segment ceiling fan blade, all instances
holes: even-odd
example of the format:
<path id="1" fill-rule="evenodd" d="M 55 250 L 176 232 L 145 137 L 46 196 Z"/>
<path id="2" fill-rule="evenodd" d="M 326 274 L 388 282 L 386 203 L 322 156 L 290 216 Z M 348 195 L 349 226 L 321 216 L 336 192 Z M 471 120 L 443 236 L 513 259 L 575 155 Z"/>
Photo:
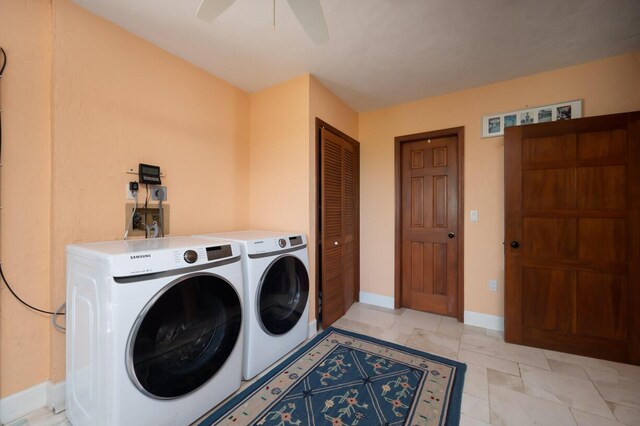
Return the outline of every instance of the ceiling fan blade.
<path id="1" fill-rule="evenodd" d="M 236 1 L 234 0 L 203 0 L 196 14 L 197 17 L 205 21 L 210 22 L 212 21 L 226 10 L 230 6 Z"/>
<path id="2" fill-rule="evenodd" d="M 287 0 L 292 10 L 305 31 L 315 44 L 319 44 L 328 41 L 329 37 L 326 22 L 319 0 Z"/>

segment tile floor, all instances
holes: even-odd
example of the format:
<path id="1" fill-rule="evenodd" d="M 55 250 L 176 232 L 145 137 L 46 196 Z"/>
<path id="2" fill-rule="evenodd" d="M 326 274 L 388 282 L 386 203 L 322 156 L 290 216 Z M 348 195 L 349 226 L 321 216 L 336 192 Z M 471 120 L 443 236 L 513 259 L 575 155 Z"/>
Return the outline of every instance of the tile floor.
<path id="1" fill-rule="evenodd" d="M 640 425 L 640 367 L 505 343 L 502 333 L 458 323 L 455 319 L 406 309 L 390 310 L 357 303 L 335 323 L 336 327 L 368 335 L 464 362 L 468 366 L 463 393 L 461 425 L 570 425 L 589 426 Z M 69 424 L 63 413 L 54 416 L 42 409 L 9 424 L 13 426 L 56 426 Z"/>

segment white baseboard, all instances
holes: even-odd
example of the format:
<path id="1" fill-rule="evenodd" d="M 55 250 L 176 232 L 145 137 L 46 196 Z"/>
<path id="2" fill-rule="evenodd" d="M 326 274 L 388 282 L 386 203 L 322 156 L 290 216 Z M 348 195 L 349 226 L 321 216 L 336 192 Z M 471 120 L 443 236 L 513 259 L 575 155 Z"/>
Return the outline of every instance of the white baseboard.
<path id="1" fill-rule="evenodd" d="M 31 412 L 44 407 L 47 405 L 47 391 L 49 382 L 45 382 L 19 392 L 10 395 L 0 399 L 0 423 L 5 424 L 24 416 Z"/>
<path id="2" fill-rule="evenodd" d="M 66 393 L 65 380 L 54 384 L 50 382 L 47 382 L 47 406 L 50 410 L 56 414 L 61 412 L 66 409 Z"/>
<path id="3" fill-rule="evenodd" d="M 394 309 L 394 298 L 392 297 L 371 293 L 361 291 L 359 295 L 359 301 L 362 303 L 381 307 L 390 309 Z"/>
<path id="4" fill-rule="evenodd" d="M 464 311 L 464 323 L 470 325 L 481 327 L 492 330 L 500 331 L 504 331 L 504 319 L 503 317 L 486 314 L 477 312 L 469 311 Z"/>
<path id="5" fill-rule="evenodd" d="M 56 414 L 65 410 L 65 382 L 63 381 L 54 384 L 50 381 L 47 381 L 0 399 L 0 423 L 5 424 L 20 418 L 36 410 L 46 407 Z"/>
<path id="6" fill-rule="evenodd" d="M 317 321 L 315 320 L 308 322 L 308 338 L 310 339 L 314 337 L 317 333 Z"/>

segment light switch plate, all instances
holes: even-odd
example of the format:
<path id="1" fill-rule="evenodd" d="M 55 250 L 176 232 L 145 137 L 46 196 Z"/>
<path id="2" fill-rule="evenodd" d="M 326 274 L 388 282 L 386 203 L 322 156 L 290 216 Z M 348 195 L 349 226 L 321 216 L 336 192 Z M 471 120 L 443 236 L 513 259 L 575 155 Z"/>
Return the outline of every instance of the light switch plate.
<path id="1" fill-rule="evenodd" d="M 497 280 L 489 280 L 489 290 L 493 292 L 497 292 Z"/>
<path id="2" fill-rule="evenodd" d="M 476 210 L 471 210 L 470 213 L 470 221 L 473 222 L 478 222 L 478 211 Z"/>

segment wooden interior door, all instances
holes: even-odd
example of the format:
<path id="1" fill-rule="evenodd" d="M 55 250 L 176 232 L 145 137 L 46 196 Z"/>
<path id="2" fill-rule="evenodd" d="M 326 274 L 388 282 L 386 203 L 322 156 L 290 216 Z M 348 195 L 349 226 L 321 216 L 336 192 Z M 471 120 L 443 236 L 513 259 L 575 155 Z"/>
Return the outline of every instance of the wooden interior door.
<path id="1" fill-rule="evenodd" d="M 320 286 L 322 293 L 322 325 L 326 328 L 344 314 L 358 297 L 359 263 L 358 225 L 359 207 L 359 172 L 359 149 L 357 144 L 327 129 L 326 125 L 321 128 L 320 149 L 320 250 Z"/>
<path id="2" fill-rule="evenodd" d="M 640 112 L 572 120 L 510 128 L 505 131 L 505 259 L 506 263 L 505 338 L 508 342 L 523 344 L 625 362 L 640 364 Z"/>
<path id="3" fill-rule="evenodd" d="M 402 306 L 418 310 L 457 317 L 459 313 L 458 299 L 460 238 L 459 212 L 461 208 L 459 185 L 459 151 L 460 143 L 458 133 L 445 132 L 444 134 L 431 133 L 400 138 L 401 218 L 401 298 Z"/>

